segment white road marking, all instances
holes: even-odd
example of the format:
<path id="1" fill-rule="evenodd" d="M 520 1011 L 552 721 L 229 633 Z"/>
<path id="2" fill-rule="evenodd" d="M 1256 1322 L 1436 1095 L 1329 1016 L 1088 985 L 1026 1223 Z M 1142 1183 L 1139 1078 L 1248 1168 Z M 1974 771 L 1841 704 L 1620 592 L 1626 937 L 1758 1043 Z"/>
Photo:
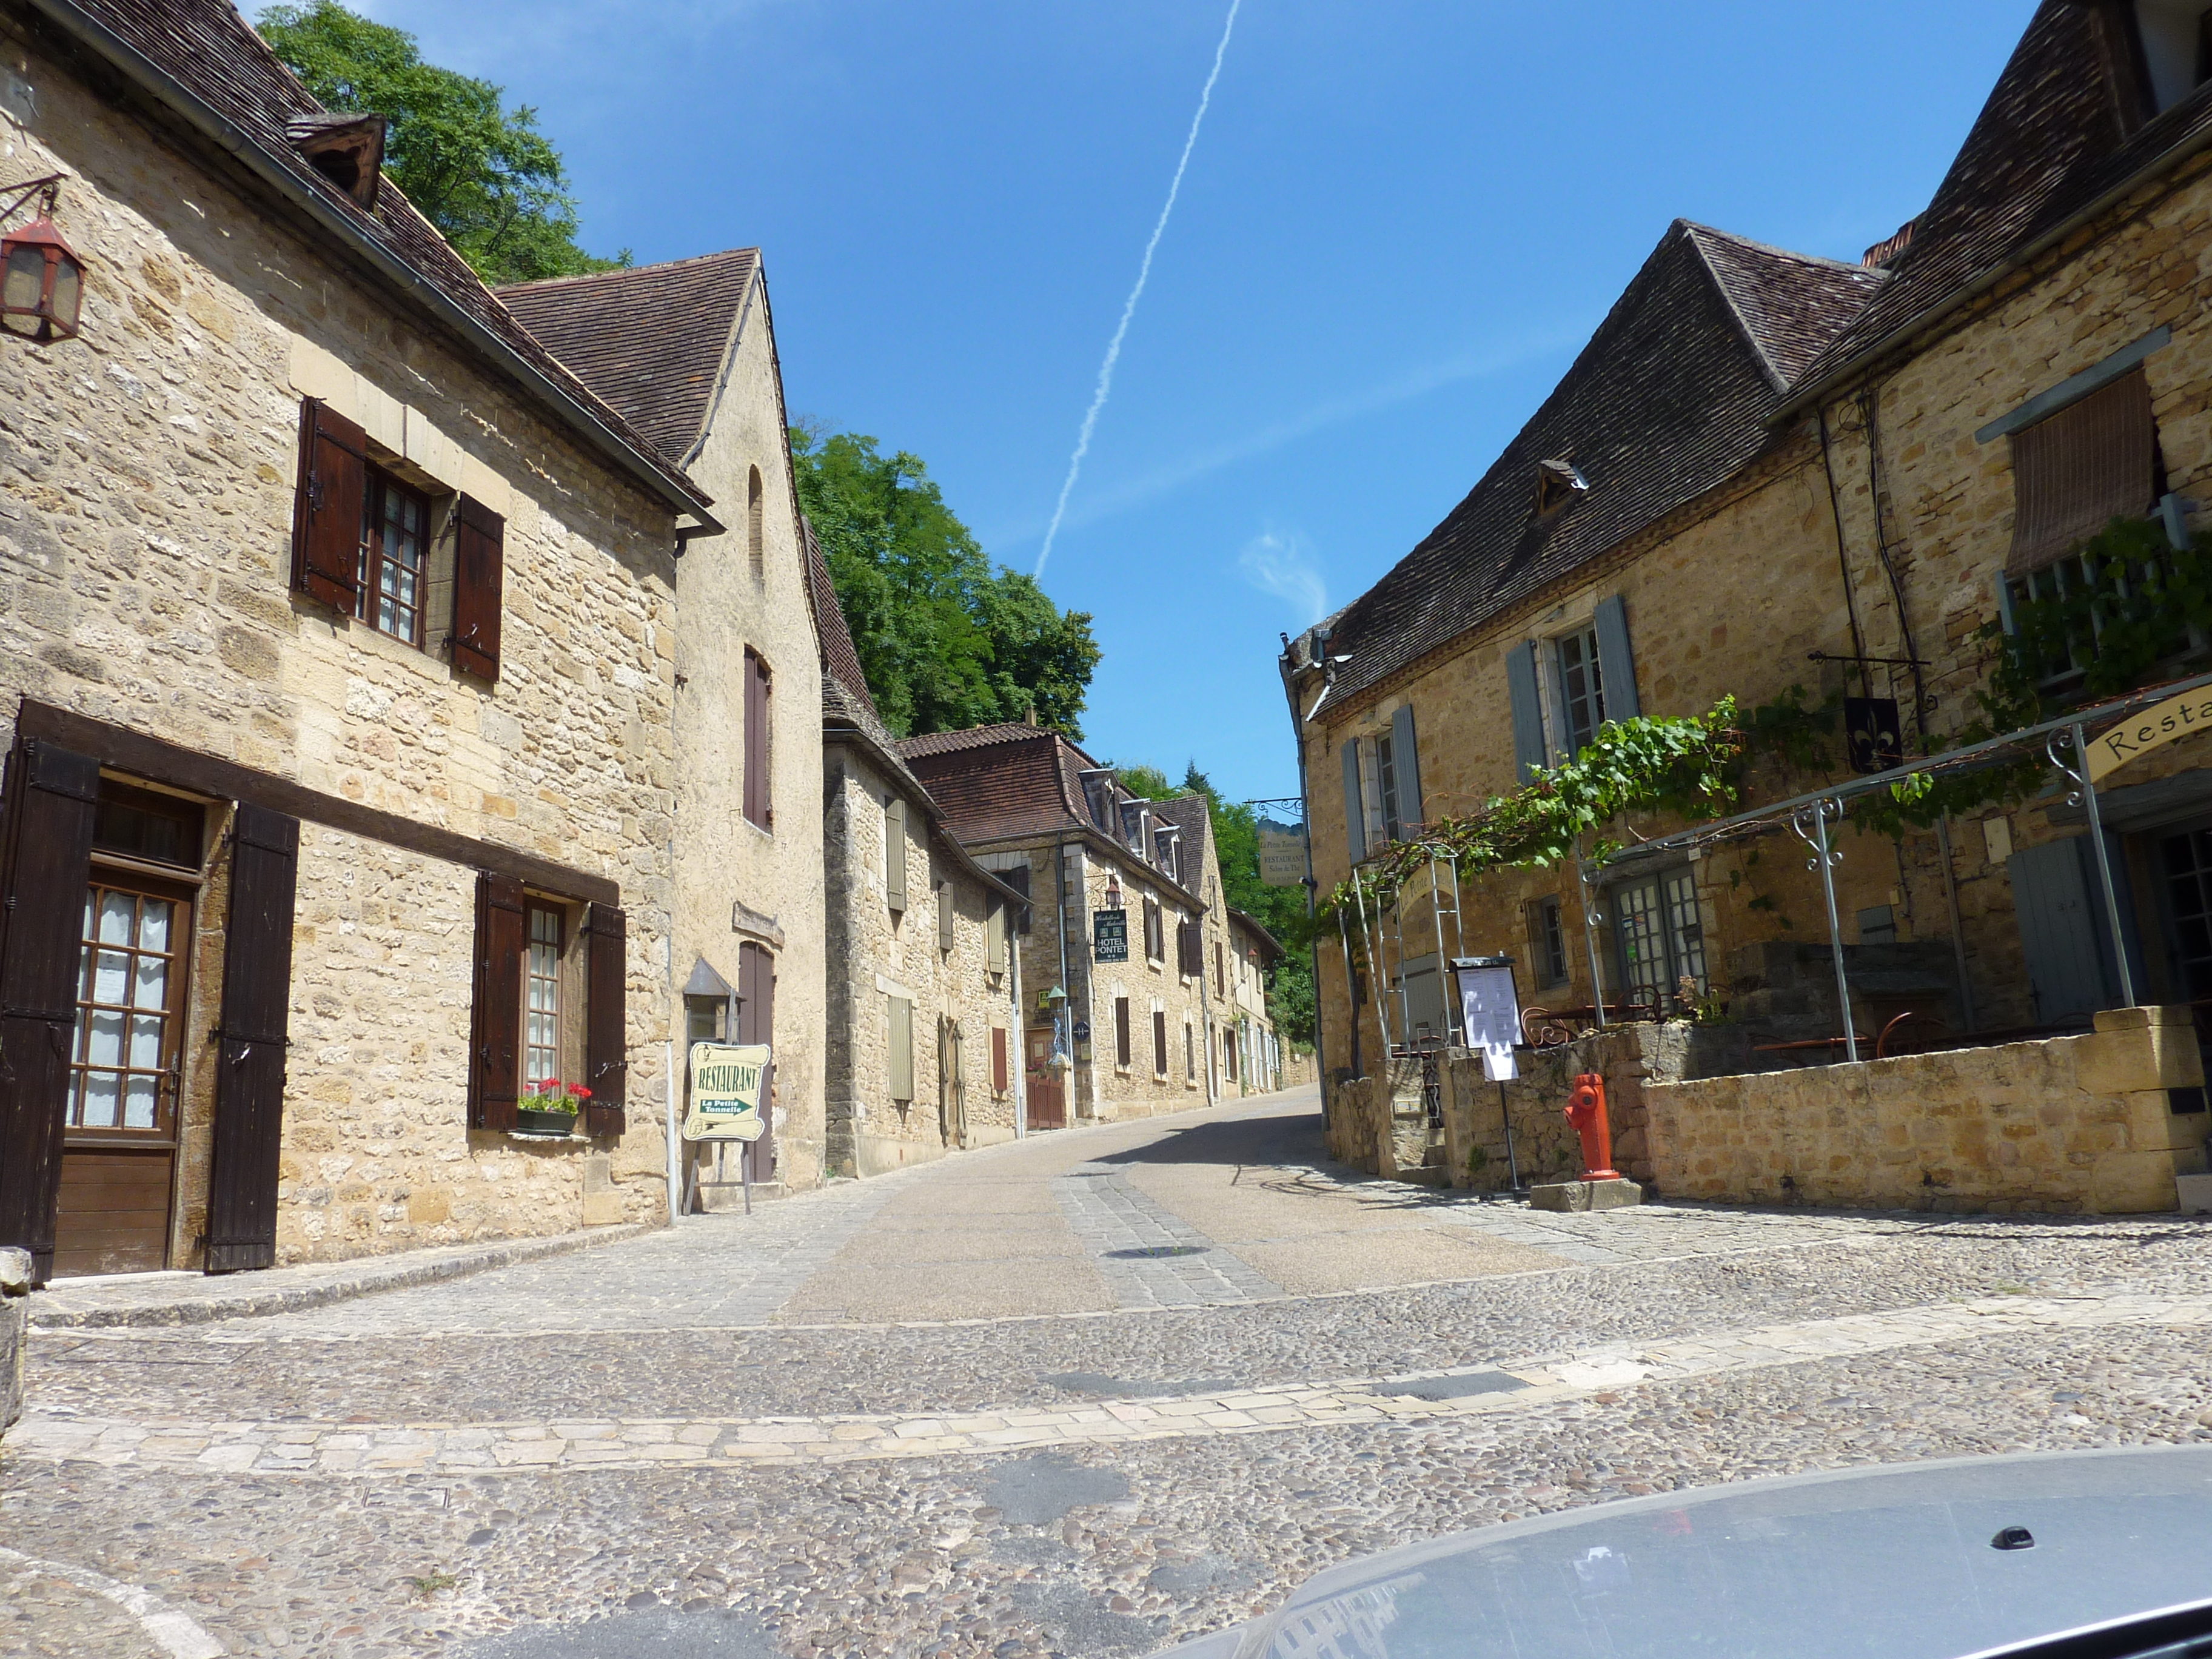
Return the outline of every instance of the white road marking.
<path id="1" fill-rule="evenodd" d="M 86 1568 L 41 1559 L 0 1546 L 0 1559 L 78 1585 L 118 1605 L 131 1615 L 170 1659 L 218 1659 L 228 1650 L 191 1617 L 144 1589 L 117 1581 Z"/>

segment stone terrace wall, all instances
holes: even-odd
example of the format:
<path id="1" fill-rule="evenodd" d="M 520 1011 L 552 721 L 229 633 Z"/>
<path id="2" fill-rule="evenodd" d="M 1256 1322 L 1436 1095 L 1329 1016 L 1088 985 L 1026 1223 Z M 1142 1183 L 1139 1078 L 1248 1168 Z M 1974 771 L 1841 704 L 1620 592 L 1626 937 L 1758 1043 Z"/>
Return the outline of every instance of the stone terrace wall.
<path id="1" fill-rule="evenodd" d="M 2207 1114 L 2173 1115 L 2166 1091 L 2201 1085 L 2203 1077 L 2188 1008 L 2128 1008 L 2099 1014 L 2093 1035 L 1789 1072 L 1654 1085 L 1645 1090 L 1652 1159 L 1660 1188 L 1672 1198 L 1943 1211 L 2131 1213 L 2174 1209 L 2177 1176 L 2204 1170 Z"/>

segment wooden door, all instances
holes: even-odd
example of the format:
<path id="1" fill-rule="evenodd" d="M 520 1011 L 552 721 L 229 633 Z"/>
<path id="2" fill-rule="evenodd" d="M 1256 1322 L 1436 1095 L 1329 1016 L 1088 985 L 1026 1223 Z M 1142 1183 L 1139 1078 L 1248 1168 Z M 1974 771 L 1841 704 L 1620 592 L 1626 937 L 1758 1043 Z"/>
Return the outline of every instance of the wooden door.
<path id="1" fill-rule="evenodd" d="M 54 1273 L 64 1277 L 155 1270 L 167 1265 L 172 1193 L 176 1157 L 181 1027 L 193 908 L 189 889 L 94 871 L 85 892 L 79 935 L 76 1006 L 64 1119 L 64 1147 L 56 1222 Z"/>
<path id="2" fill-rule="evenodd" d="M 1054 1035 L 1052 1027 L 1030 1028 L 1026 1036 L 1025 1079 L 1028 1126 L 1032 1128 L 1060 1128 L 1066 1126 L 1065 1082 L 1053 1075 L 1049 1068 Z"/>

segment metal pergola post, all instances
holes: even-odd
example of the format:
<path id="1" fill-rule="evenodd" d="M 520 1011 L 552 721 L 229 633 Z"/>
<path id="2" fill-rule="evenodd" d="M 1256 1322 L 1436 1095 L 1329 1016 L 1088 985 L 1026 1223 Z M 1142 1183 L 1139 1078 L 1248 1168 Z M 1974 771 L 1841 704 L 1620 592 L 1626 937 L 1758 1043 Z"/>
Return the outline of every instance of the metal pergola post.
<path id="1" fill-rule="evenodd" d="M 1429 860 L 1432 918 L 1437 945 L 1437 977 L 1444 1013 L 1444 1036 L 1447 1046 L 1450 1046 L 1456 1026 L 1455 1000 L 1445 985 L 1446 961 L 1441 921 L 1441 900 L 1437 873 L 1437 859 L 1432 855 Z"/>
<path id="2" fill-rule="evenodd" d="M 2108 851 L 2103 836 L 2100 809 L 2094 784 L 2090 778 L 2083 723 L 2077 721 L 2064 733 L 2054 738 L 2046 751 L 2055 765 L 2077 785 L 2074 796 L 2083 805 L 2101 889 L 2107 923 L 2111 933 L 2122 1006 L 2135 1006 L 2132 976 Z M 2062 738 L 2069 738 L 2078 770 L 2058 759 L 2058 744 Z"/>
<path id="3" fill-rule="evenodd" d="M 1601 961 L 1595 941 L 1597 930 L 1605 919 L 1592 901 L 1594 885 L 1588 865 L 1577 857 L 1577 871 L 1584 915 L 1585 939 L 1591 974 L 1594 1006 L 1596 1029 L 1603 1030 L 1606 1027 Z"/>
<path id="4" fill-rule="evenodd" d="M 1388 991 L 1379 972 L 1376 933 L 1379 930 L 1381 916 L 1379 898 L 1375 925 L 1370 928 L 1365 908 L 1364 887 L 1355 866 L 1352 873 L 1354 890 L 1362 924 L 1364 941 L 1370 970 L 1370 988 L 1382 1044 L 1382 1075 L 1388 1079 L 1393 1056 L 1385 1006 Z"/>
<path id="5" fill-rule="evenodd" d="M 1820 799 L 1800 809 L 1793 815 L 1792 824 L 1797 834 L 1814 848 L 1815 855 L 1807 867 L 1820 870 L 1847 1059 L 1851 1063 L 1857 1063 L 1859 1056 L 1855 1024 L 1850 1009 L 1844 946 L 1841 938 L 1832 873 L 1833 866 L 1841 860 L 1841 854 L 1830 849 L 1826 826 L 1832 817 L 1840 823 L 1844 809 L 1840 800 Z M 1809 819 L 1812 834 L 1807 835 L 1805 825 Z"/>

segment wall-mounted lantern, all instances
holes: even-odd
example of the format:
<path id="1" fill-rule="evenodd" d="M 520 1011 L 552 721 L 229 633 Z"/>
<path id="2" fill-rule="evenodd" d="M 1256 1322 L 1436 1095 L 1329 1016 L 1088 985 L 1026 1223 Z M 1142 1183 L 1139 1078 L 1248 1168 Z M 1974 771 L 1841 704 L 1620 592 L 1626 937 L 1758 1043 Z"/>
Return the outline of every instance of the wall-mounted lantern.
<path id="1" fill-rule="evenodd" d="M 10 188 L 18 193 L 0 210 L 0 223 L 37 195 L 43 198 L 39 216 L 26 225 L 0 235 L 0 329 L 42 344 L 77 335 L 83 294 L 83 264 L 56 228 L 51 216 L 58 200 L 60 176 L 55 175 Z"/>

